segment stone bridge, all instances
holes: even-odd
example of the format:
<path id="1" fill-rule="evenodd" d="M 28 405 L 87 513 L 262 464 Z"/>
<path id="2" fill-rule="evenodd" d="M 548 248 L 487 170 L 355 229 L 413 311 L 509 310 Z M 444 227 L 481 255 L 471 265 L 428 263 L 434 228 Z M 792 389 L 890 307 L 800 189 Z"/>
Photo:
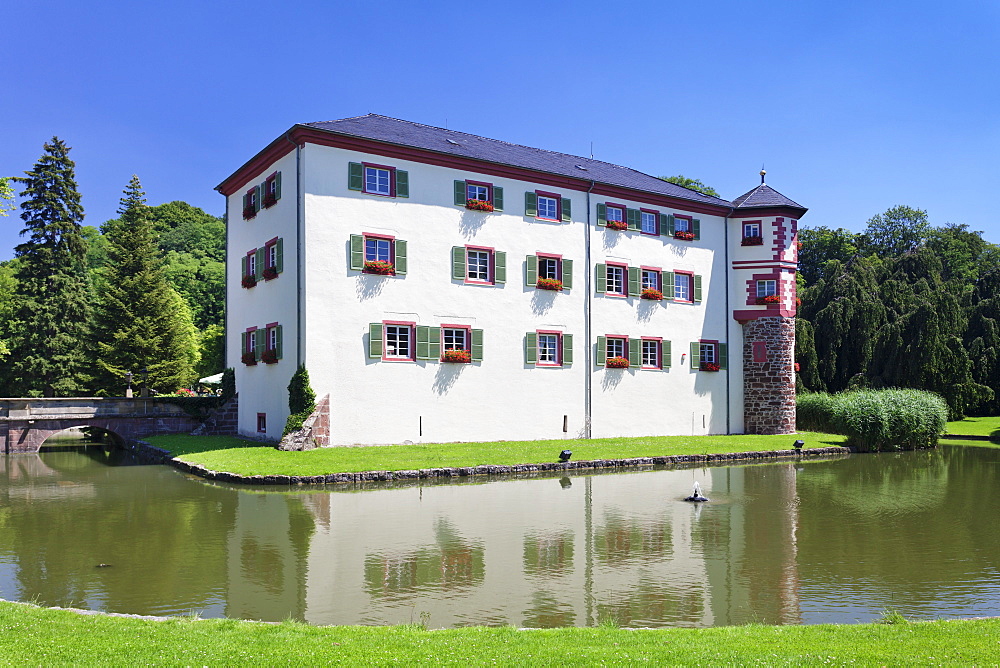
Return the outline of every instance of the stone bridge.
<path id="1" fill-rule="evenodd" d="M 189 433 L 201 425 L 202 421 L 189 415 L 180 407 L 162 399 L 142 398 L 0 398 L 0 452 L 8 454 L 37 452 L 47 438 L 71 427 L 100 427 L 124 441 L 162 433 Z"/>

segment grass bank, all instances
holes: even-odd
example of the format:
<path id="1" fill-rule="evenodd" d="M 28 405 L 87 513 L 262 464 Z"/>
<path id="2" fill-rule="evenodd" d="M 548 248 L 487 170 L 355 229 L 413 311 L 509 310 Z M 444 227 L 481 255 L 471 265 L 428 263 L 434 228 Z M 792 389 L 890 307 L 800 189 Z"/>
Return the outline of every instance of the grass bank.
<path id="1" fill-rule="evenodd" d="M 253 442 L 230 437 L 195 437 L 184 435 L 153 436 L 148 439 L 153 445 L 170 451 L 176 458 L 214 470 L 244 475 L 279 475 L 302 476 L 373 471 L 392 471 L 433 468 L 528 464 L 558 461 L 558 453 L 565 448 L 573 451 L 573 460 L 615 459 L 671 455 L 714 454 L 790 449 L 796 439 L 804 440 L 806 448 L 843 445 L 844 436 L 808 432 L 794 435 L 764 436 L 749 435 L 717 436 L 678 436 L 538 441 L 507 441 L 480 443 L 446 443 L 338 448 L 325 448 L 300 452 L 285 452 Z"/>
<path id="2" fill-rule="evenodd" d="M 859 665 L 996 665 L 1000 650 L 1000 619 L 908 623 L 896 617 L 894 624 L 790 626 L 755 625 L 699 629 L 622 630 L 613 627 L 528 630 L 477 627 L 429 631 L 417 626 L 365 627 L 315 627 L 293 622 L 269 624 L 231 620 L 198 620 L 184 618 L 156 621 L 74 613 L 0 601 L 0 663 L 24 665 L 412 665 L 628 665 L 642 663 L 653 665 L 821 665 L 848 663 Z"/>

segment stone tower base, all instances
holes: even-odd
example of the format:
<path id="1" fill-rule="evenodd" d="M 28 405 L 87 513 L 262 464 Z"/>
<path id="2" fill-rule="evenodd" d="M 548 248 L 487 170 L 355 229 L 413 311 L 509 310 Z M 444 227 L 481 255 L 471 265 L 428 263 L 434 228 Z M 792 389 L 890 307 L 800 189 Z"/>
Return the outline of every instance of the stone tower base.
<path id="1" fill-rule="evenodd" d="M 744 417 L 745 433 L 767 435 L 795 433 L 796 428 L 794 355 L 795 345 L 795 318 L 778 316 L 768 316 L 746 322 L 743 326 L 744 400 Z"/>

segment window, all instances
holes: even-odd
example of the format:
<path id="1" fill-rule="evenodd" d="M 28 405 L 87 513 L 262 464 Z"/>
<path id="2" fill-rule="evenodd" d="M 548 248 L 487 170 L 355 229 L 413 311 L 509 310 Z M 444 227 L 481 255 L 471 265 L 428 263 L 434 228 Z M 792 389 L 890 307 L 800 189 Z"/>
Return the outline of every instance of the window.
<path id="1" fill-rule="evenodd" d="M 277 203 L 281 196 L 281 172 L 275 172 L 265 179 L 262 190 L 262 204 L 263 208 L 269 208 Z"/>
<path id="2" fill-rule="evenodd" d="M 691 275 L 683 273 L 675 272 L 674 281 L 674 301 L 693 301 L 691 291 Z"/>
<path id="3" fill-rule="evenodd" d="M 369 357 L 379 357 L 386 360 L 413 360 L 413 325 L 409 323 L 373 323 L 370 327 Z"/>
<path id="4" fill-rule="evenodd" d="M 727 365 L 727 348 L 726 344 L 715 341 L 703 341 L 692 342 L 690 351 L 691 355 L 691 370 L 710 371 L 718 371 L 726 369 Z"/>
<path id="5" fill-rule="evenodd" d="M 465 351 L 469 350 L 468 339 L 468 330 L 465 328 L 451 327 L 442 327 L 442 337 L 443 349 L 446 351 L 450 350 Z"/>
<path id="6" fill-rule="evenodd" d="M 608 336 L 606 340 L 606 354 L 608 358 L 627 358 L 628 350 L 628 337 L 612 337 Z"/>
<path id="7" fill-rule="evenodd" d="M 716 343 L 700 343 L 700 351 L 699 355 L 701 364 L 711 364 L 716 362 Z"/>
<path id="8" fill-rule="evenodd" d="M 644 291 L 646 289 L 661 290 L 661 278 L 659 270 L 642 268 L 641 273 L 641 287 Z"/>
<path id="9" fill-rule="evenodd" d="M 454 205 L 459 206 L 464 206 L 469 209 L 490 212 L 503 210 L 503 188 L 489 183 L 457 180 L 454 183 Z"/>
<path id="10" fill-rule="evenodd" d="M 241 361 L 244 365 L 251 366 L 256 365 L 261 358 L 261 351 L 264 345 L 264 339 L 262 338 L 264 331 L 260 330 L 256 327 L 250 327 L 245 330 L 241 337 Z"/>
<path id="11" fill-rule="evenodd" d="M 643 338 L 641 342 L 641 364 L 642 368 L 653 369 L 657 369 L 661 368 L 661 340 Z"/>
<path id="12" fill-rule="evenodd" d="M 489 188 L 488 186 L 469 182 L 467 185 L 467 200 L 476 200 L 486 202 L 490 202 Z"/>
<path id="13" fill-rule="evenodd" d="M 612 222 L 625 223 L 625 209 L 615 206 L 608 205 L 606 211 L 606 218 L 607 222 Z"/>
<path id="14" fill-rule="evenodd" d="M 626 289 L 626 266 L 608 264 L 606 268 L 607 274 L 605 294 L 624 296 L 627 294 Z"/>
<path id="15" fill-rule="evenodd" d="M 537 260 L 538 262 L 538 277 L 548 279 L 561 280 L 561 260 L 556 257 L 549 257 L 539 256 Z"/>
<path id="16" fill-rule="evenodd" d="M 506 283 L 506 253 L 489 248 L 465 246 L 457 246 L 452 248 L 452 278 L 470 283 L 491 285 Z"/>
<path id="17" fill-rule="evenodd" d="M 274 238 L 267 242 L 263 249 L 261 260 L 264 265 L 262 269 L 261 274 L 265 280 L 271 280 L 277 277 L 283 270 L 283 243 L 281 238 Z"/>
<path id="18" fill-rule="evenodd" d="M 267 429 L 266 422 L 266 413 L 257 413 L 257 433 L 266 433 Z"/>
<path id="19" fill-rule="evenodd" d="M 692 218 L 688 216 L 682 216 L 671 214 L 665 216 L 661 216 L 661 224 L 665 221 L 666 234 L 675 238 L 688 241 L 700 240 L 700 220 Z"/>
<path id="20" fill-rule="evenodd" d="M 777 284 L 776 280 L 758 280 L 756 287 L 756 296 L 759 298 L 775 295 L 777 295 Z"/>
<path id="21" fill-rule="evenodd" d="M 370 194 L 389 197 L 408 197 L 409 193 L 408 180 L 408 172 L 384 165 L 351 162 L 349 165 L 348 188 Z"/>
<path id="22" fill-rule="evenodd" d="M 248 220 L 254 218 L 261 207 L 261 190 L 260 186 L 254 186 L 247 190 L 243 197 L 243 219 Z"/>
<path id="23" fill-rule="evenodd" d="M 258 269 L 259 267 L 257 260 L 258 250 L 255 249 L 248 252 L 242 261 L 243 287 L 253 287 L 259 279 Z"/>
<path id="24" fill-rule="evenodd" d="M 759 222 L 752 223 L 743 223 L 743 238 L 761 237 L 761 226 Z"/>
<path id="25" fill-rule="evenodd" d="M 350 235 L 350 269 L 370 274 L 387 275 L 405 275 L 407 270 L 407 242 L 403 240 L 381 235 Z"/>
<path id="26" fill-rule="evenodd" d="M 678 232 L 690 232 L 691 222 L 689 219 L 675 216 L 675 234 Z"/>
<path id="27" fill-rule="evenodd" d="M 659 235 L 659 227 L 658 213 L 651 211 L 641 210 L 641 223 L 640 230 L 642 234 Z"/>
<path id="28" fill-rule="evenodd" d="M 571 221 L 571 201 L 557 194 L 538 191 L 534 192 L 528 191 L 525 195 L 525 216 L 546 220 L 567 222 Z"/>
<path id="29" fill-rule="evenodd" d="M 573 360 L 573 335 L 555 331 L 537 331 L 525 333 L 525 356 L 527 365 L 557 367 L 571 365 Z"/>
<path id="30" fill-rule="evenodd" d="M 572 260 L 564 259 L 559 255 L 543 253 L 526 256 L 525 268 L 526 285 L 538 288 L 558 291 L 572 289 L 572 270 L 573 264 Z"/>

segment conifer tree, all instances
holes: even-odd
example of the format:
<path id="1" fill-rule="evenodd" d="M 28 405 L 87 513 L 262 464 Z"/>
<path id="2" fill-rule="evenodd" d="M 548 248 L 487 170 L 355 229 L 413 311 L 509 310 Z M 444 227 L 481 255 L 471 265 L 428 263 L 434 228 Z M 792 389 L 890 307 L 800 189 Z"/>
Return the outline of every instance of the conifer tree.
<path id="1" fill-rule="evenodd" d="M 20 234 L 28 238 L 14 249 L 18 259 L 10 361 L 4 370 L 7 396 L 69 396 L 85 393 L 89 383 L 85 346 L 89 336 L 91 321 L 91 292 L 85 264 L 86 244 L 81 234 L 81 222 L 84 216 L 74 174 L 74 164 L 68 155 L 70 148 L 56 137 L 44 145 L 44 152 L 35 167 L 16 180 L 25 186 L 21 194 L 21 217 L 26 225 Z"/>
<path id="2" fill-rule="evenodd" d="M 977 382 L 990 388 L 994 393 L 992 399 L 984 402 L 976 409 L 979 414 L 988 415 L 1000 415 L 1000 267 L 995 267 L 981 276 L 975 285 L 972 298 L 972 309 L 965 335 L 966 346 L 972 361 L 972 376 Z"/>
<path id="3" fill-rule="evenodd" d="M 135 373 L 148 368 L 148 386 L 162 392 L 171 392 L 194 381 L 194 368 L 198 358 L 198 344 L 189 309 L 165 278 L 155 234 L 139 179 L 134 175 L 121 198 L 120 217 L 106 225 L 107 259 L 100 282 L 95 318 L 96 362 L 96 386 L 103 394 L 120 395 L 124 388 L 124 374 L 128 371 Z"/>

